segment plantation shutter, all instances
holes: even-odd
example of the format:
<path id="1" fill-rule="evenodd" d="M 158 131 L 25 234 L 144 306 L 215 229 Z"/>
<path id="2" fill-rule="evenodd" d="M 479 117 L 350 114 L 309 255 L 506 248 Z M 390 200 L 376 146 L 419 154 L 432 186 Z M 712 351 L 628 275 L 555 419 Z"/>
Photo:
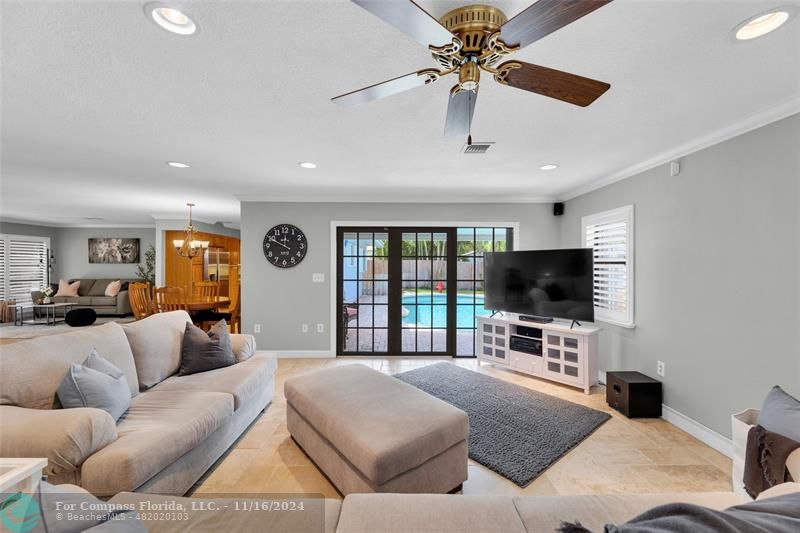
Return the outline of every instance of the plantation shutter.
<path id="1" fill-rule="evenodd" d="M 633 302 L 633 206 L 627 206 L 622 208 L 584 217 L 582 227 L 584 246 L 592 248 L 594 261 L 594 302 L 596 319 L 625 327 L 634 327 Z"/>
<path id="2" fill-rule="evenodd" d="M 7 236 L 4 240 L 4 258 L 6 274 L 3 281 L 4 296 L 9 299 L 14 299 L 19 303 L 31 303 L 31 291 L 43 288 L 47 283 L 47 259 L 48 239 L 43 238 L 19 236 Z"/>
<path id="3" fill-rule="evenodd" d="M 7 272 L 6 268 L 7 264 L 6 257 L 7 257 L 6 248 L 6 240 L 0 237 L 0 300 L 7 300 Z"/>

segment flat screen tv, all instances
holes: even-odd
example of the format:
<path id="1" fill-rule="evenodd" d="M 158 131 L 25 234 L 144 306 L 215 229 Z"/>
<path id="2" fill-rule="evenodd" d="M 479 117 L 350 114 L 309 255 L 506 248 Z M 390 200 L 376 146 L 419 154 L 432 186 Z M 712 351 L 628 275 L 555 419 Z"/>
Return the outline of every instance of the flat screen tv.
<path id="1" fill-rule="evenodd" d="M 574 249 L 500 252 L 485 253 L 485 287 L 484 308 L 543 318 L 558 318 L 580 321 L 594 322 L 593 287 L 593 255 L 591 249 Z"/>

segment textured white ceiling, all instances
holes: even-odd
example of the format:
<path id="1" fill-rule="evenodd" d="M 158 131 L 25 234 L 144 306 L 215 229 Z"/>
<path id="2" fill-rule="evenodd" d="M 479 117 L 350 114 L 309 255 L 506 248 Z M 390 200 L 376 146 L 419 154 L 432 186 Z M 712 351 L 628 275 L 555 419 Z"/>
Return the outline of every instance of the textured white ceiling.
<path id="1" fill-rule="evenodd" d="M 197 218 L 209 221 L 239 221 L 238 197 L 281 200 L 473 201 L 563 198 L 705 138 L 736 130 L 739 123 L 792 107 L 800 94 L 800 21 L 795 17 L 777 32 L 749 43 L 734 42 L 730 31 L 744 19 L 770 7 L 799 1 L 672 1 L 618 0 L 519 52 L 516 58 L 609 82 L 613 87 L 592 106 L 584 109 L 496 84 L 485 75 L 473 123 L 473 139 L 497 142 L 485 157 L 459 154 L 465 139 L 441 137 L 452 78 L 352 110 L 330 103 L 335 95 L 435 64 L 423 47 L 348 1 L 177 2 L 200 26 L 199 34 L 186 38 L 167 33 L 145 18 L 142 2 L 2 2 L 2 217 L 60 224 L 79 224 L 83 217 L 103 217 L 106 223 L 148 223 L 155 217 L 183 217 L 185 201 L 197 202 Z M 420 1 L 435 17 L 466 2 Z M 511 16 L 528 6 L 527 1 L 492 2 Z M 187 161 L 192 168 L 179 171 L 165 166 L 167 160 Z M 296 162 L 310 160 L 320 165 L 313 171 L 300 169 Z M 560 169 L 543 173 L 537 167 L 554 161 Z"/>

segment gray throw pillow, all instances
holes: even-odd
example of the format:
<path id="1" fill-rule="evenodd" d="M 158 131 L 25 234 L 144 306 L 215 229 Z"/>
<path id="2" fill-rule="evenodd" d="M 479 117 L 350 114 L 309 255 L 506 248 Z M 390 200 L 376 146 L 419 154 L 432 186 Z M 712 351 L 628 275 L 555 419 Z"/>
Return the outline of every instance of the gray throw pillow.
<path id="1" fill-rule="evenodd" d="M 769 431 L 783 436 L 798 442 L 800 442 L 800 401 L 784 391 L 778 386 L 774 386 L 770 391 L 765 399 L 756 422 Z"/>
<path id="2" fill-rule="evenodd" d="M 93 349 L 88 358 L 81 364 L 72 364 L 68 370 L 57 391 L 58 398 L 63 408 L 71 408 L 90 407 L 102 409 L 109 413 L 116 422 L 130 407 L 131 395 L 126 378 L 123 372 L 107 360 L 103 358 Z"/>
<path id="3" fill-rule="evenodd" d="M 236 360 L 232 350 L 230 336 L 227 330 L 227 325 L 225 321 L 221 320 L 211 327 L 208 333 L 190 323 L 187 322 L 183 339 L 181 357 L 180 375 L 186 375 L 221 368 L 235 364 Z"/>

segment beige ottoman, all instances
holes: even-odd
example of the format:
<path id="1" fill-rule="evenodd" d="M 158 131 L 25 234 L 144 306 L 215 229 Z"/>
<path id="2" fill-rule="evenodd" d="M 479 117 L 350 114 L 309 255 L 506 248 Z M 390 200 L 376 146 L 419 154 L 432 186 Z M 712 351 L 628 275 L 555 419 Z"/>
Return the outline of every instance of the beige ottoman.
<path id="1" fill-rule="evenodd" d="M 322 370 L 289 379 L 285 384 L 288 430 L 296 441 L 342 494 L 380 492 L 407 493 L 445 493 L 457 490 L 466 479 L 468 457 L 467 442 L 469 422 L 466 413 L 412 386 L 363 365 L 355 364 Z"/>

